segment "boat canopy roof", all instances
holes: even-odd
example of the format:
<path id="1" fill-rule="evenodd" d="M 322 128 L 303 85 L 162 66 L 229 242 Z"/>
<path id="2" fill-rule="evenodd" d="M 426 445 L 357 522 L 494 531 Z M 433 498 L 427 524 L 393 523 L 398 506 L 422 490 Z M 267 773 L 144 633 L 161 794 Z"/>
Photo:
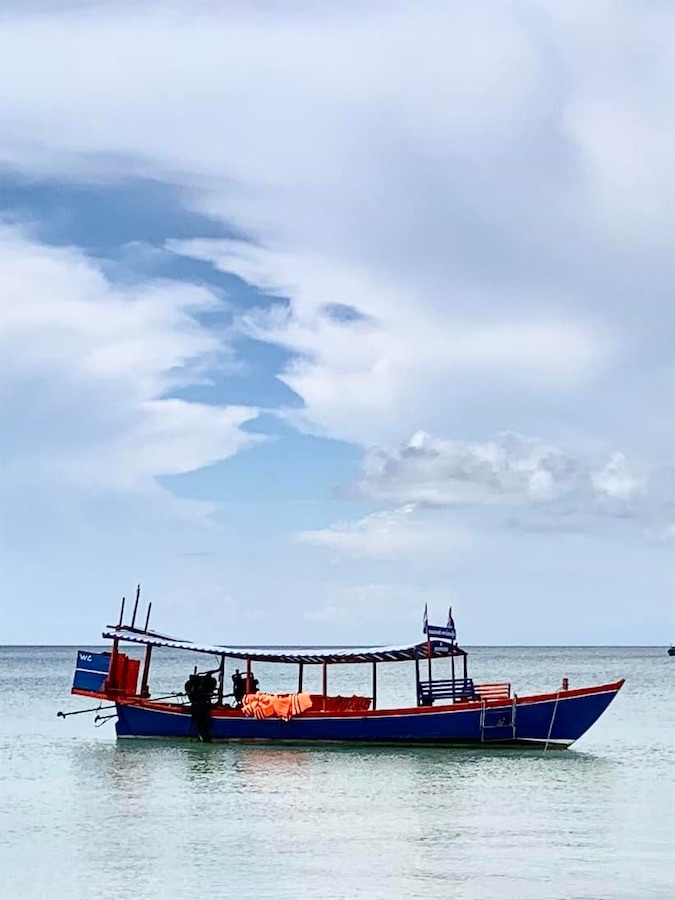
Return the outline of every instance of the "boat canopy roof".
<path id="1" fill-rule="evenodd" d="M 109 626 L 102 634 L 103 638 L 154 646 L 159 646 L 220 656 L 261 662 L 321 664 L 326 663 L 353 663 L 406 661 L 429 656 L 429 648 L 433 657 L 465 656 L 467 652 L 448 640 L 437 638 L 411 645 L 362 648 L 339 647 L 327 648 L 252 647 L 248 648 L 201 644 L 164 636 L 151 631 L 143 631 L 126 627 Z"/>

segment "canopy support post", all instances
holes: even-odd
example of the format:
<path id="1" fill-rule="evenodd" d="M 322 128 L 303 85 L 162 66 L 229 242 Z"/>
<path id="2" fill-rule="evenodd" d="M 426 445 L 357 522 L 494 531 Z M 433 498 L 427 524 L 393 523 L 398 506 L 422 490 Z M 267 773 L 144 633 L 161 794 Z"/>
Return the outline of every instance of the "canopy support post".
<path id="1" fill-rule="evenodd" d="M 298 693 L 301 693 L 303 689 L 303 683 L 304 665 L 301 661 L 298 668 Z"/>
<path id="2" fill-rule="evenodd" d="M 142 677 L 140 693 L 140 697 L 149 697 L 150 694 L 148 684 L 149 675 L 152 652 L 153 648 L 151 644 L 147 644 L 146 649 Z"/>
<path id="3" fill-rule="evenodd" d="M 463 657 L 463 664 L 464 680 L 466 681 L 468 677 L 467 666 L 467 654 L 465 653 Z"/>
<path id="4" fill-rule="evenodd" d="M 218 706 L 223 706 L 224 690 L 224 678 L 225 660 L 225 656 L 221 655 L 218 675 L 218 681 L 217 700 Z"/>
<path id="5" fill-rule="evenodd" d="M 455 660 L 454 653 L 452 653 L 451 658 L 451 675 L 453 688 L 452 689 L 452 696 L 453 704 L 455 701 Z"/>
<path id="6" fill-rule="evenodd" d="M 377 662 L 374 661 L 372 664 L 372 708 L 374 711 L 377 707 Z"/>
<path id="7" fill-rule="evenodd" d="M 415 657 L 415 664 L 416 682 L 417 704 L 419 707 L 421 704 L 420 675 L 419 657 L 416 652 Z"/>
<path id="8" fill-rule="evenodd" d="M 251 693 L 252 675 L 251 668 L 251 659 L 247 657 L 246 662 L 246 694 Z"/>
<path id="9" fill-rule="evenodd" d="M 323 685 L 322 683 L 323 701 L 322 705 L 324 712 L 326 708 L 326 701 L 328 686 L 328 665 L 325 661 L 323 664 Z"/>
<path id="10" fill-rule="evenodd" d="M 108 676 L 105 683 L 105 689 L 108 691 L 117 689 L 118 685 L 113 682 L 112 676 L 117 674 L 117 663 L 119 652 L 119 640 L 115 638 L 112 645 L 112 651 L 109 665 Z"/>

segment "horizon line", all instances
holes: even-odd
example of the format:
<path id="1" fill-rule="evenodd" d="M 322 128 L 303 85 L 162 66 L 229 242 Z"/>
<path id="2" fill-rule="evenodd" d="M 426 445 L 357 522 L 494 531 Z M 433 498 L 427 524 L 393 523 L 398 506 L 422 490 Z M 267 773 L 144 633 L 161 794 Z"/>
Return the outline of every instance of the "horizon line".
<path id="1" fill-rule="evenodd" d="M 534 648 L 567 649 L 572 648 L 578 649 L 611 648 L 642 649 L 657 649 L 673 645 L 667 642 L 656 644 L 467 644 L 462 646 L 474 649 L 485 649 L 500 648 L 511 649 Z M 53 648 L 76 649 L 83 644 L 88 646 L 107 647 L 108 643 L 99 643 L 83 641 L 77 644 L 66 644 L 60 643 L 48 644 L 40 643 L 36 644 L 16 643 L 0 644 L 0 649 L 25 648 Z M 330 649 L 350 649 L 360 647 L 360 645 L 350 644 L 329 645 L 312 643 L 314 644 L 278 644 L 256 645 L 256 649 L 313 649 L 319 647 Z M 228 645 L 229 649 L 236 649 L 238 645 Z M 157 649 L 183 649 L 181 648 L 163 647 Z M 245 649 L 248 645 L 239 645 Z M 389 646 L 385 644 L 373 646 Z M 192 652 L 200 652 L 196 650 Z"/>

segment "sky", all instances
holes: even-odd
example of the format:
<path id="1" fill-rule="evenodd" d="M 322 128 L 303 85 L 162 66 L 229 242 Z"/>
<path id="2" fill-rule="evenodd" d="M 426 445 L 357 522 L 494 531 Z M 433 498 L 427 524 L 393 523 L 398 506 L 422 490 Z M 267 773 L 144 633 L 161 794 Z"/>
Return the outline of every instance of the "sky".
<path id="1" fill-rule="evenodd" d="M 441 625 L 451 604 L 461 644 L 665 644 L 675 639 L 674 313 L 675 5 L 667 0 L 596 0 L 592 3 L 527 0 L 268 2 L 33 1 L 3 4 L 0 20 L 0 644 L 94 642 L 140 581 L 158 631 L 215 643 L 376 644 L 419 639 L 424 605 Z"/>

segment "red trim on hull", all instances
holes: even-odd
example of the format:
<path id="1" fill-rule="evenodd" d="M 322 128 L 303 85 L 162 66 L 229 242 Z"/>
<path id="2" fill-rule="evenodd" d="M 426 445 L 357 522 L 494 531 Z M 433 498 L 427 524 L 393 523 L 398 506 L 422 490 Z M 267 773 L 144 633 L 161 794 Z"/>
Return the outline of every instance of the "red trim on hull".
<path id="1" fill-rule="evenodd" d="M 443 712 L 461 712 L 480 709 L 484 706 L 480 700 L 437 706 L 382 709 L 363 711 L 324 712 L 312 710 L 303 713 L 301 718 L 345 718 L 370 718 L 406 715 L 431 715 Z M 549 693 L 498 700 L 485 701 L 485 708 L 510 707 L 515 699 L 517 707 L 559 699 L 563 700 L 603 693 L 617 693 L 625 682 L 625 678 L 612 683 L 570 690 L 560 690 Z M 110 697 L 106 695 L 90 693 L 86 695 L 115 701 L 119 704 L 172 713 L 190 714 L 189 705 L 163 703 L 137 697 Z M 212 718 L 246 718 L 240 710 L 214 707 L 211 711 Z"/>
<path id="2" fill-rule="evenodd" d="M 555 700 L 558 696 L 562 701 L 562 699 L 608 692 L 618 692 L 625 682 L 625 679 L 620 679 L 619 681 L 603 685 L 577 689 L 556 691 L 545 694 L 524 696 L 517 699 L 518 705 L 551 700 Z"/>
<path id="3" fill-rule="evenodd" d="M 119 698 L 115 695 L 111 695 L 103 692 L 97 692 L 74 688 L 69 692 L 74 695 L 91 697 L 97 699 L 113 701 Z M 133 696 L 128 698 L 121 698 L 124 699 L 134 700 Z"/>

